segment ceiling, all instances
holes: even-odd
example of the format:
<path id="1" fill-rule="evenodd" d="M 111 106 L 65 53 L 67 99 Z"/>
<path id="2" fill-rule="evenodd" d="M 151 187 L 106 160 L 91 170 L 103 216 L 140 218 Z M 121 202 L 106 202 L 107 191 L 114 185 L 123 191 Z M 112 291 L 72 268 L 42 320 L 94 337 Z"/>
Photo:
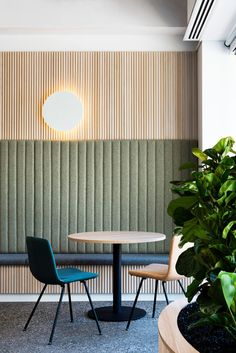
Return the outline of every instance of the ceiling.
<path id="1" fill-rule="evenodd" d="M 122 32 L 122 34 L 129 33 L 134 31 L 154 29 L 156 32 L 160 27 L 162 32 L 166 29 L 173 28 L 185 28 L 187 21 L 187 0 L 33 0 L 0 0 L 1 11 L 0 12 L 0 33 L 22 33 L 26 34 L 35 33 L 50 33 L 54 32 L 69 33 L 79 32 L 88 33 L 101 31 L 105 34 L 109 34 L 112 32 Z"/>

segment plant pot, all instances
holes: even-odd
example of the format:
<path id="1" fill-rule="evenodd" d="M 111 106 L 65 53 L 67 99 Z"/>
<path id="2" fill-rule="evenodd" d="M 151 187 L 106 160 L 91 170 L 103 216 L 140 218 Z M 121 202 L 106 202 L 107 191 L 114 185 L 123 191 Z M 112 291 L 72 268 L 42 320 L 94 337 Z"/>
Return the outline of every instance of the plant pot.
<path id="1" fill-rule="evenodd" d="M 179 313 L 183 307 L 187 305 L 187 300 L 179 300 L 170 304 L 162 311 L 158 321 L 158 333 L 159 331 L 158 340 L 158 353 L 200 353 L 187 342 L 180 332 L 177 324 L 177 320 Z"/>

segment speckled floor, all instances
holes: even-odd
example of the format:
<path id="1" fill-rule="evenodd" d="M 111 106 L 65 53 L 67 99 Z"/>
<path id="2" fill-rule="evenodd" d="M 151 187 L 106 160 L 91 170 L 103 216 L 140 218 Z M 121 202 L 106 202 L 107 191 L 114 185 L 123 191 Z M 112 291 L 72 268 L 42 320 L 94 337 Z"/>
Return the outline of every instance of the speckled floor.
<path id="1" fill-rule="evenodd" d="M 90 308 L 87 302 L 78 303 L 73 301 L 74 323 L 69 322 L 69 314 L 68 303 L 63 303 L 54 336 L 53 343 L 51 346 L 47 345 L 54 317 L 56 307 L 56 303 L 41 303 L 38 308 L 26 332 L 22 331 L 24 325 L 32 308 L 33 303 L 0 303 L 0 353 L 63 353 L 67 352 L 76 353 L 157 353 L 157 318 L 160 312 L 165 306 L 165 302 L 157 302 L 156 319 L 151 319 L 152 307 L 152 302 L 139 302 L 137 306 L 146 310 L 148 314 L 143 318 L 131 323 L 129 331 L 125 331 L 126 322 L 115 323 L 101 322 L 102 335 L 99 336 L 95 322 L 86 317 L 86 311 Z M 95 307 L 107 305 L 109 303 L 96 302 Z M 125 305 L 132 305 L 131 301 Z"/>

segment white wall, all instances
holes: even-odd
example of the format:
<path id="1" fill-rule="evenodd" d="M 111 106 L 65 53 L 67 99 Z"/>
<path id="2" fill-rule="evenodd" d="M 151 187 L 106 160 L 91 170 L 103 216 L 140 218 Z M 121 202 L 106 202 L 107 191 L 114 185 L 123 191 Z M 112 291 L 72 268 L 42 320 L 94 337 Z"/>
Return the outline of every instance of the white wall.
<path id="1" fill-rule="evenodd" d="M 191 51 L 195 49 L 195 45 L 194 44 L 182 41 L 183 35 L 175 34 L 168 35 L 166 34 L 152 33 L 142 34 L 118 35 L 56 35 L 0 35 L 0 51 Z"/>
<path id="2" fill-rule="evenodd" d="M 200 49 L 198 53 L 199 61 L 199 114 L 199 140 L 203 149 L 213 146 L 221 137 L 232 136 L 236 141 L 236 91 L 235 87 L 236 81 L 236 56 L 230 55 L 228 50 L 221 41 L 203 41 Z"/>

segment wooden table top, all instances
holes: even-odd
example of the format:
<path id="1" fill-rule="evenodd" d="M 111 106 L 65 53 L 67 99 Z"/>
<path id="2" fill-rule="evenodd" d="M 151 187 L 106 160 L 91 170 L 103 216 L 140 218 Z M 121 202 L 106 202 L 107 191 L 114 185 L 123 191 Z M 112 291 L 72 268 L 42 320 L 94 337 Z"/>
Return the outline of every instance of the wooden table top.
<path id="1" fill-rule="evenodd" d="M 166 235 L 159 233 L 146 232 L 136 231 L 98 231 L 96 232 L 91 232 L 77 233 L 68 235 L 68 239 L 79 242 L 92 243 L 101 243 L 120 244 L 139 243 L 143 243 L 161 241 L 166 239 Z"/>

